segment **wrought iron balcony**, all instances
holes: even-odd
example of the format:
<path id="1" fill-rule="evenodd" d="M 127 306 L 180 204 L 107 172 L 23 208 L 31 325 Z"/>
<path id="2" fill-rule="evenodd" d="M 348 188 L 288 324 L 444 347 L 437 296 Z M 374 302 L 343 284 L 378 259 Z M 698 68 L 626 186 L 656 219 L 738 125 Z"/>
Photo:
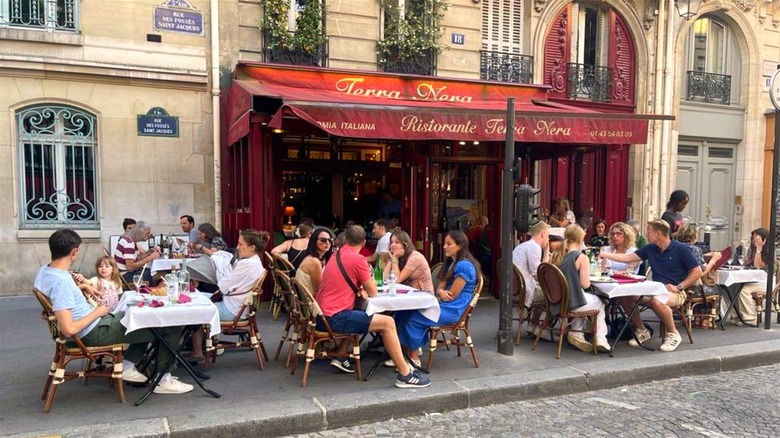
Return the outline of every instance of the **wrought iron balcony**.
<path id="1" fill-rule="evenodd" d="M 0 26 L 22 27 L 63 31 L 78 31 L 79 5 L 79 0 L 6 0 L 5 14 L 0 16 Z M 0 12 L 4 7 L 0 5 Z"/>
<path id="2" fill-rule="evenodd" d="M 396 46 L 387 46 L 384 53 L 379 52 L 378 66 L 380 71 L 391 73 L 398 73 L 431 76 L 435 75 L 437 54 L 435 48 L 425 49 L 418 53 L 407 53 L 403 52 Z"/>
<path id="3" fill-rule="evenodd" d="M 482 80 L 489 80 L 502 82 L 528 84 L 532 83 L 533 79 L 533 56 L 522 55 L 505 52 L 482 50 L 480 54 L 480 74 Z"/>
<path id="4" fill-rule="evenodd" d="M 574 100 L 584 97 L 594 101 L 603 102 L 607 102 L 611 101 L 612 76 L 612 69 L 607 67 L 586 64 L 568 63 L 568 78 L 567 97 Z"/>
<path id="5" fill-rule="evenodd" d="M 731 85 L 731 76 L 718 74 L 695 71 L 687 71 L 687 93 L 686 100 L 691 101 L 700 101 L 721 103 L 725 105 L 730 105 Z"/>
<path id="6" fill-rule="evenodd" d="M 264 40 L 263 57 L 264 62 L 293 65 L 314 66 L 320 66 L 325 67 L 327 63 L 327 41 L 323 35 L 322 44 L 307 44 L 297 39 L 299 35 L 294 32 L 289 32 L 283 39 L 273 35 L 266 30 L 263 33 Z M 313 45 L 311 50 L 306 48 Z"/>

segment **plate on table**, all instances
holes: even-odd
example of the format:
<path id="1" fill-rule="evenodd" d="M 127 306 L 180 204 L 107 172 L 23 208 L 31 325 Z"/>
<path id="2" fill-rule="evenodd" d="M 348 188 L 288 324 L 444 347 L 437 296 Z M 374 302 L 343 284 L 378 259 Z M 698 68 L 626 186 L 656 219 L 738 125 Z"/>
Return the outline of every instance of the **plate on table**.
<path id="1" fill-rule="evenodd" d="M 721 267 L 720 270 L 731 271 L 742 270 L 743 268 L 743 267 L 738 265 L 734 266 L 729 265 L 725 265 Z"/>
<path id="2" fill-rule="evenodd" d="M 595 283 L 612 283 L 616 282 L 615 280 L 609 277 L 590 277 L 590 282 Z"/>

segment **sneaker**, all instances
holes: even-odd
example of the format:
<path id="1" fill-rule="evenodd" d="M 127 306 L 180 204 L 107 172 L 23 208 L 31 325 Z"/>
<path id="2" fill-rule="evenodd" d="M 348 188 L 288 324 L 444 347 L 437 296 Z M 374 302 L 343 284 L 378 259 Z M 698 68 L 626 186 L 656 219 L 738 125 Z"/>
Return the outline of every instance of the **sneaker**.
<path id="1" fill-rule="evenodd" d="M 597 350 L 598 352 L 607 353 L 611 351 L 611 347 L 606 339 L 601 339 L 597 340 Z"/>
<path id="2" fill-rule="evenodd" d="M 635 337 L 633 337 L 628 341 L 628 345 L 635 347 L 643 344 L 651 338 L 650 332 L 646 329 L 636 329 L 635 332 Z"/>
<path id="3" fill-rule="evenodd" d="M 123 379 L 125 382 L 138 383 L 143 383 L 147 382 L 148 378 L 143 374 L 136 370 L 135 367 L 131 367 L 131 368 L 123 370 Z"/>
<path id="4" fill-rule="evenodd" d="M 395 367 L 395 365 L 392 359 L 388 359 L 383 362 L 383 366 L 388 367 Z"/>
<path id="5" fill-rule="evenodd" d="M 159 384 L 155 387 L 153 392 L 157 394 L 180 394 L 187 393 L 193 390 L 195 388 L 192 385 L 182 382 L 168 374 L 162 378 Z"/>
<path id="6" fill-rule="evenodd" d="M 682 339 L 679 333 L 673 333 L 669 332 L 666 336 L 662 344 L 659 349 L 665 352 L 671 352 L 675 350 L 680 344 Z"/>
<path id="7" fill-rule="evenodd" d="M 578 336 L 570 333 L 567 337 L 568 342 L 575 347 L 584 352 L 593 352 L 593 345 L 585 340 L 584 336 Z"/>
<path id="8" fill-rule="evenodd" d="M 330 365 L 346 373 L 354 373 L 355 371 L 348 359 L 340 360 L 335 358 L 331 360 Z"/>
<path id="9" fill-rule="evenodd" d="M 419 372 L 413 369 L 407 376 L 403 376 L 399 373 L 396 378 L 395 386 L 399 388 L 423 388 L 427 387 L 431 385 L 430 379 L 419 374 Z"/>
<path id="10" fill-rule="evenodd" d="M 420 359 L 416 359 L 409 357 L 411 358 L 409 358 L 412 363 L 415 367 L 421 367 L 421 361 Z"/>

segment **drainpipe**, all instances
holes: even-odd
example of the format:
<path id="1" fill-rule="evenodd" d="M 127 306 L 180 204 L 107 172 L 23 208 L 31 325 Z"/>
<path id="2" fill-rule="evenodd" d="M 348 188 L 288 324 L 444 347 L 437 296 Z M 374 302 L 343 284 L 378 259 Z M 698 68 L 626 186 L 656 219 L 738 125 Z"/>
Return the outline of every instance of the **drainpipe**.
<path id="1" fill-rule="evenodd" d="M 646 154 L 646 165 L 650 172 L 649 184 L 649 188 L 645 191 L 650 194 L 646 204 L 650 208 L 645 210 L 643 219 L 652 219 L 660 214 L 659 207 L 661 150 L 663 146 L 662 135 L 663 122 L 656 119 L 653 123 L 653 142 L 651 154 Z M 666 16 L 665 5 L 664 0 L 658 0 L 658 14 L 656 24 L 657 28 L 656 33 L 657 38 L 655 56 L 655 77 L 653 111 L 656 115 L 662 112 L 663 63 L 664 59 L 662 50 L 663 46 Z"/>
<path id="2" fill-rule="evenodd" d="M 673 70 L 674 62 L 674 32 L 676 16 L 672 13 L 674 6 L 674 0 L 668 0 L 667 6 L 668 16 L 668 26 L 666 32 L 665 61 L 664 66 L 663 115 L 671 115 L 671 111 L 673 98 L 673 84 L 674 74 Z M 661 177 L 660 181 L 661 191 L 659 199 L 659 205 L 670 193 L 670 186 L 673 174 L 671 170 L 672 165 L 671 159 L 674 155 L 674 146 L 677 140 L 673 137 L 672 120 L 663 120 L 663 135 L 664 145 L 662 149 L 661 164 Z"/>
<path id="3" fill-rule="evenodd" d="M 212 107 L 213 164 L 214 180 L 214 224 L 217 229 L 221 230 L 222 215 L 221 196 L 221 158 L 220 123 L 221 119 L 220 104 L 220 72 L 219 55 L 220 51 L 219 44 L 219 21 L 218 0 L 210 0 L 211 24 L 211 85 Z"/>

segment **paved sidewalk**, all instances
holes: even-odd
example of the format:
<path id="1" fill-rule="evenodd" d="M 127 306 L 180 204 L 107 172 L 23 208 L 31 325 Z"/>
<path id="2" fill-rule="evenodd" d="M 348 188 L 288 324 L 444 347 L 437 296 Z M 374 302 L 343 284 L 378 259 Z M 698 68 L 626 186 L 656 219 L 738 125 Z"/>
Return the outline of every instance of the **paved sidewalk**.
<path id="1" fill-rule="evenodd" d="M 191 436 L 195 434 L 215 434 L 228 437 L 254 435 L 273 436 L 322 430 L 413 415 L 604 388 L 694 374 L 707 374 L 780 362 L 780 331 L 728 326 L 726 331 L 694 330 L 694 345 L 684 342 L 675 353 L 665 353 L 632 348 L 622 341 L 612 359 L 603 353 L 596 356 L 565 347 L 560 361 L 555 359 L 555 344 L 543 341 L 536 352 L 530 350 L 531 341 L 525 337 L 511 358 L 497 353 L 494 336 L 498 323 L 498 301 L 484 297 L 476 309 L 471 323 L 482 367 L 475 368 L 467 351 L 459 359 L 453 351 L 437 350 L 431 375 L 434 384 L 428 389 L 404 390 L 393 387 L 395 371 L 380 367 L 369 382 L 358 382 L 355 376 L 338 372 L 323 361 L 313 363 L 307 388 L 299 388 L 302 368 L 292 377 L 281 362 L 270 361 L 263 372 L 258 369 L 253 353 L 240 351 L 228 352 L 208 371 L 212 378 L 206 385 L 224 395 L 217 400 L 198 390 L 186 395 L 154 395 L 139 408 L 132 405 L 145 390 L 126 386 L 126 404 L 119 404 L 116 393 L 103 382 L 94 380 L 84 387 L 77 380 L 59 386 L 50 415 L 44 413 L 40 394 L 51 359 L 52 345 L 45 323 L 39 319 L 39 306 L 32 296 L 0 298 L 0 408 L 0 428 L 1 434 L 35 436 L 57 433 L 66 436 Z M 284 321 L 273 321 L 264 309 L 259 315 L 259 323 L 269 355 L 273 356 Z M 373 353 L 363 355 L 365 372 L 376 357 Z M 656 336 L 649 344 L 657 348 L 661 341 Z"/>

